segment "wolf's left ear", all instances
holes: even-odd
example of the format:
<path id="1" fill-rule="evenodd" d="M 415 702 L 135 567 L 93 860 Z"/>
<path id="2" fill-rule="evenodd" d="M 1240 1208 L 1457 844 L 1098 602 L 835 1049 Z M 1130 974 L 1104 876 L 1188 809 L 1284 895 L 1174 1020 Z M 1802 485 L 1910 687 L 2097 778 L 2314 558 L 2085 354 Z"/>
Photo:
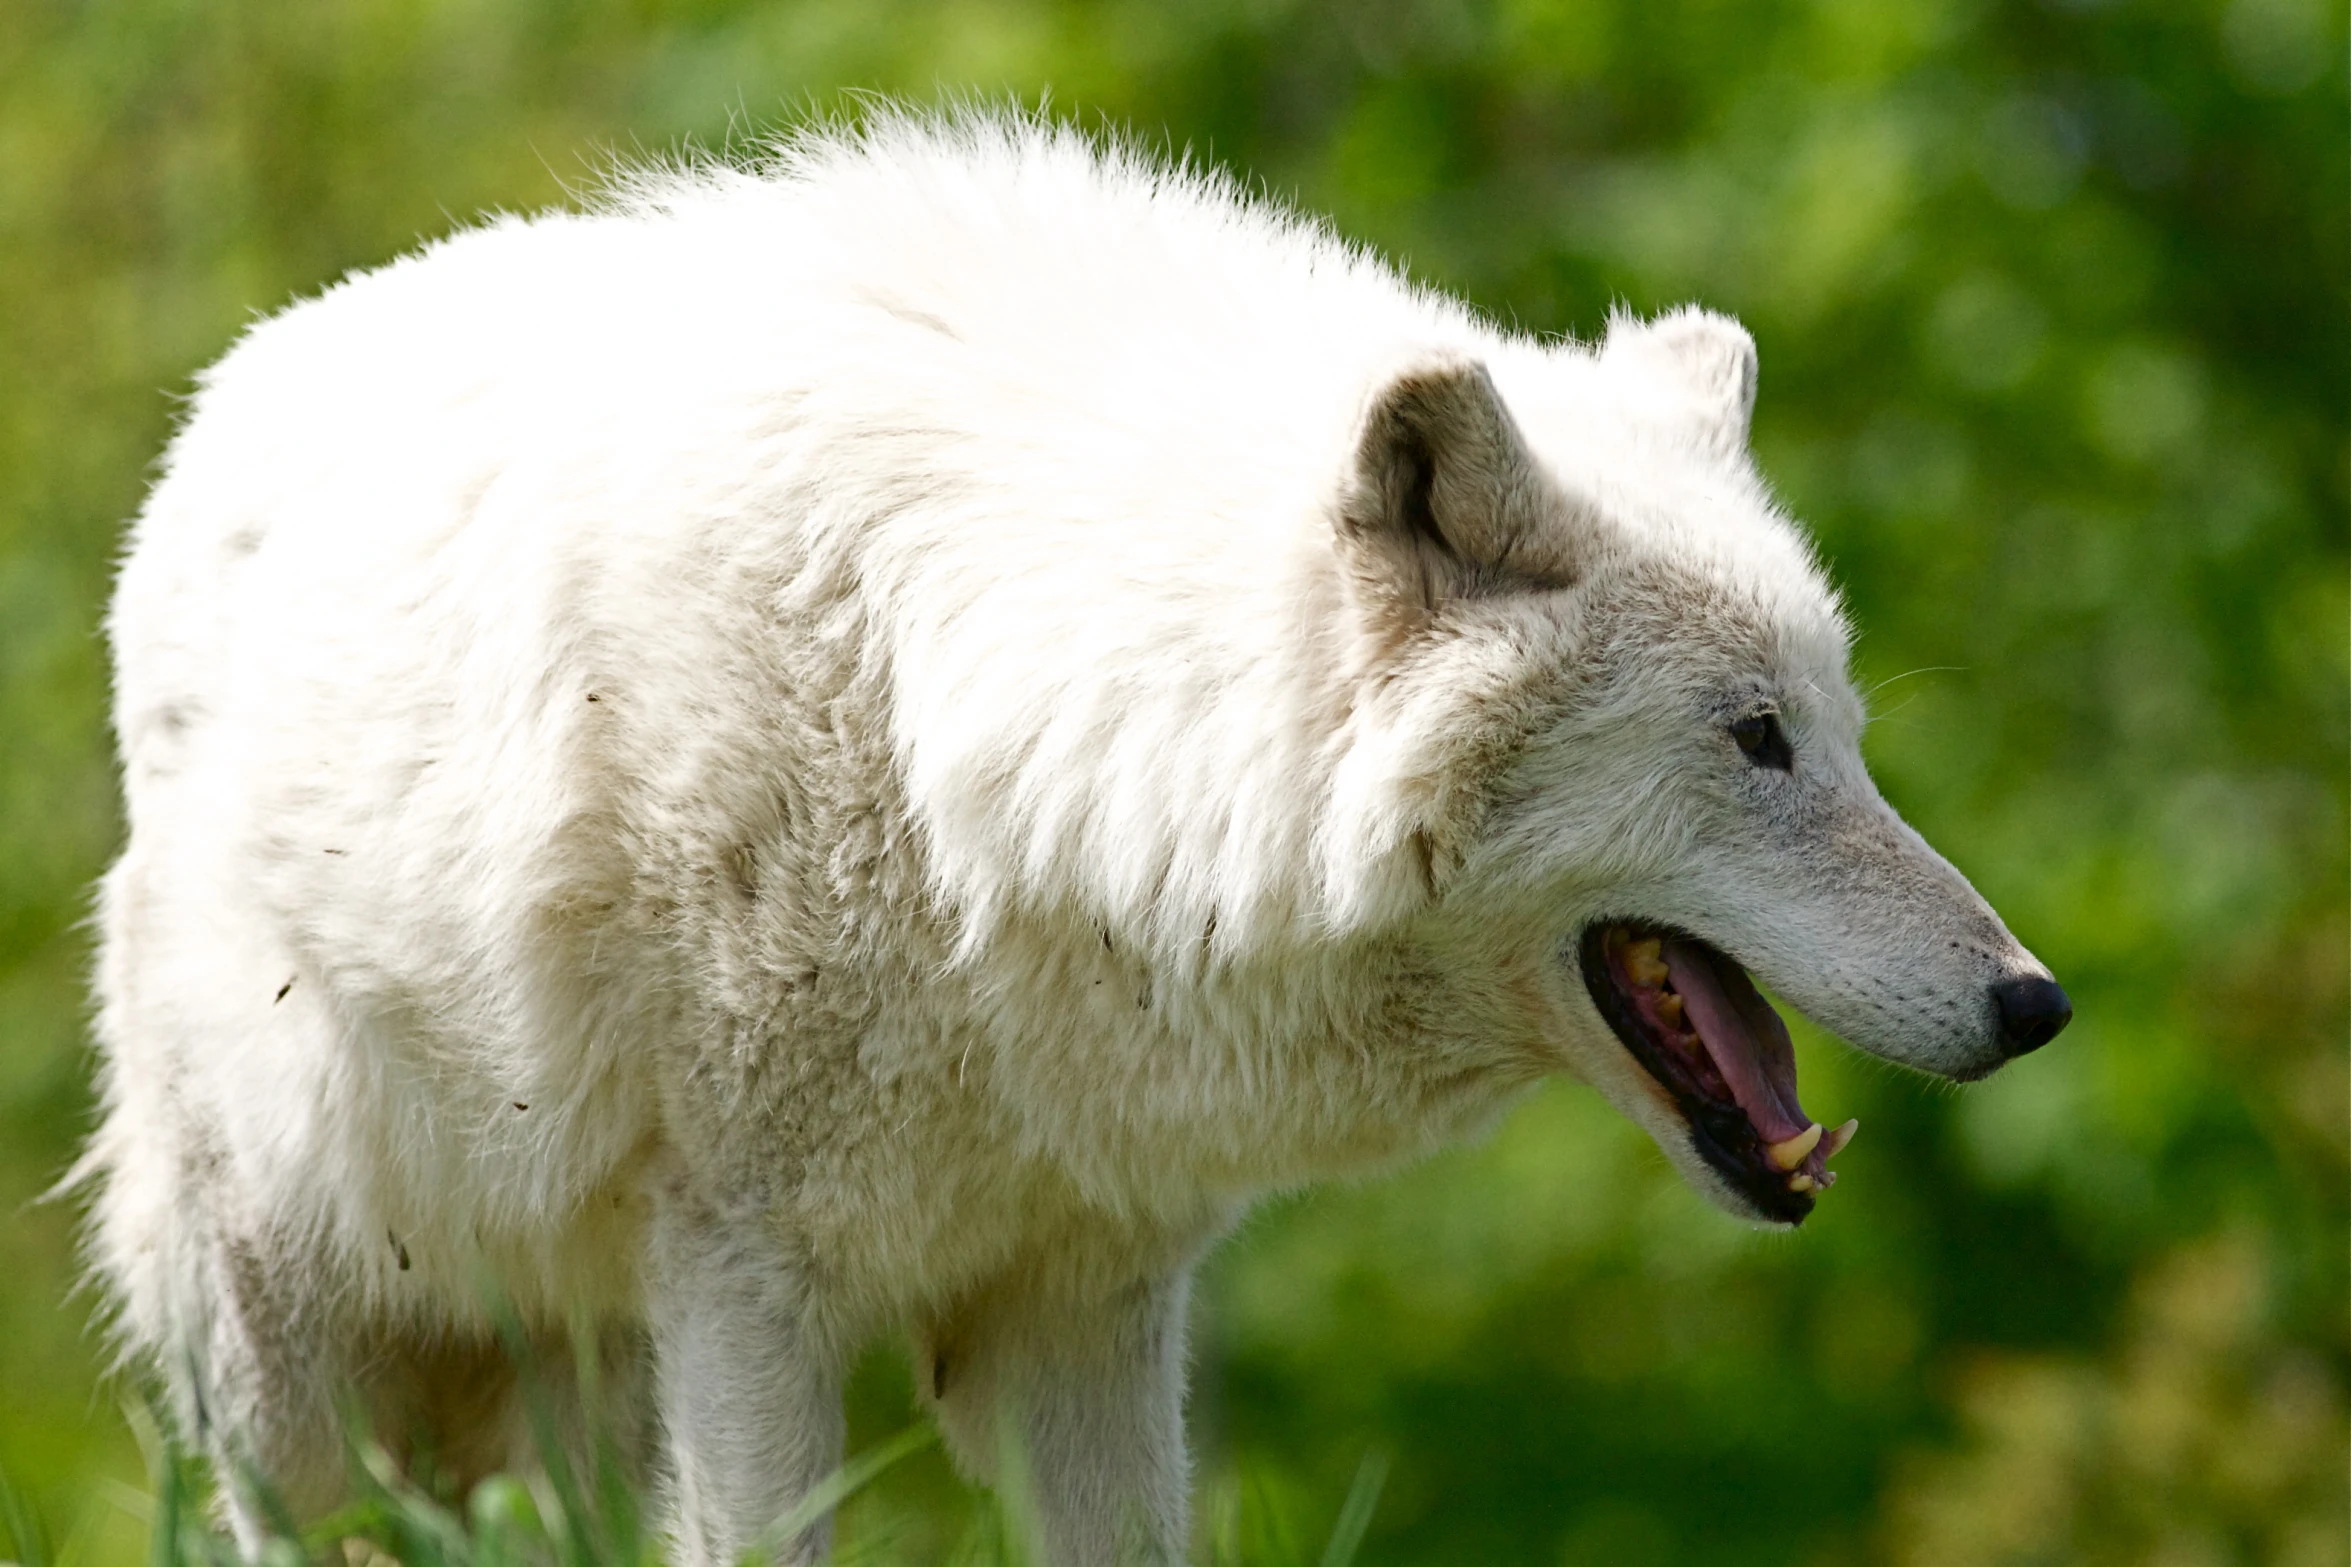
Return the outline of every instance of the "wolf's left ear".
<path id="1" fill-rule="evenodd" d="M 1726 458 L 1739 458 L 1746 452 L 1759 375 L 1757 347 L 1748 332 L 1732 318 L 1694 306 L 1684 306 L 1646 324 L 1628 316 L 1612 320 L 1603 350 L 1603 359 L 1641 359 L 1682 387 L 1691 396 L 1694 433 L 1700 445 Z"/>
<path id="2" fill-rule="evenodd" d="M 1338 528 L 1340 547 L 1361 584 L 1385 601 L 1430 613 L 1450 599 L 1569 586 L 1577 576 L 1564 521 L 1573 507 L 1536 463 L 1483 363 L 1466 355 L 1438 351 L 1396 372 L 1374 392 L 1359 426 L 1351 475 L 1340 500 Z"/>

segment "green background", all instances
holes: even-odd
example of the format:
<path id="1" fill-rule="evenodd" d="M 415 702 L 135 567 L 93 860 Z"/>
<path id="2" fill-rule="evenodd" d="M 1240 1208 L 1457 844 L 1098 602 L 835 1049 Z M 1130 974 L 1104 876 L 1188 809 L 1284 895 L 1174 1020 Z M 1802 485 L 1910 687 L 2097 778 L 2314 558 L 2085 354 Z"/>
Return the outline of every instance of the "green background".
<path id="1" fill-rule="evenodd" d="M 479 0 L 0 0 L 0 1465 L 107 1562 L 137 1558 L 140 1462 L 73 1283 L 71 1208 L 34 1205 L 89 1122 L 87 890 L 118 836 L 99 624 L 112 556 L 193 373 L 258 313 L 487 211 L 557 204 L 620 153 L 728 145 L 864 90 L 1016 98 L 1235 168 L 1528 331 L 1597 335 L 1613 303 L 1648 311 L 1694 298 L 1741 315 L 1762 345 L 1759 456 L 1850 594 L 1885 792 L 1978 884 L 2070 987 L 2080 1016 L 2063 1040 L 1984 1086 L 1955 1093 L 1802 1037 L 1807 1102 L 1864 1123 L 1834 1197 L 1796 1237 L 1758 1237 L 1700 1206 L 1644 1142 L 1579 1089 L 1546 1090 L 1486 1141 L 1393 1177 L 1274 1204 L 1215 1259 L 1201 1295 L 1195 1412 L 1209 1512 L 1237 1486 L 1282 1499 L 1317 1536 L 1367 1450 L 1395 1462 L 1365 1553 L 1371 1563 L 2160 1563 L 2340 1567 L 2347 1557 L 2346 1078 L 2346 106 L 2342 10 L 2319 0 L 1471 0 L 915 3 Z M 922 1542 L 966 1505 L 931 1458 L 852 1511 L 850 1534 L 888 1515 Z M 870 1440 L 904 1418 L 903 1372 L 883 1357 L 859 1379 L 855 1431 Z"/>

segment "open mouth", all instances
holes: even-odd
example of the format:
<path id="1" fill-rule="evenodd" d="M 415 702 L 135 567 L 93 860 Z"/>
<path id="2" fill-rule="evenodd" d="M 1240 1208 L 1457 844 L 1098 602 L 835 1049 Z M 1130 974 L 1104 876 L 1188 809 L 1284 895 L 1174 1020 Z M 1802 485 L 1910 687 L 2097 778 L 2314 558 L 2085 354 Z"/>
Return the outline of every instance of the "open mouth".
<path id="1" fill-rule="evenodd" d="M 1826 1163 L 1851 1140 L 1857 1121 L 1828 1131 L 1810 1119 L 1799 1103 L 1793 1049 L 1784 1024 L 1738 963 L 1715 947 L 1684 931 L 1640 922 L 1600 922 L 1586 928 L 1579 945 L 1583 977 L 1600 1013 L 1644 1070 L 1665 1090 L 1688 1123 L 1693 1147 L 1759 1214 L 1793 1225 L 1809 1215 L 1819 1192 L 1835 1182 Z"/>

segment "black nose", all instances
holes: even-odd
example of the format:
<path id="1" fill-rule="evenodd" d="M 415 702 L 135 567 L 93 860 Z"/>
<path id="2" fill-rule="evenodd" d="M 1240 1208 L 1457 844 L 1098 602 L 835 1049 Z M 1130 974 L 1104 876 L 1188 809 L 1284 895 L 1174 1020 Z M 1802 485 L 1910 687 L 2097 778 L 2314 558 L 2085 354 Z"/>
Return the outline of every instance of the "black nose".
<path id="1" fill-rule="evenodd" d="M 2044 1046 L 2068 1025 L 2073 1014 L 2070 1002 L 2064 991 L 2053 980 L 2035 975 L 2004 980 L 1991 987 L 2000 1018 L 2002 1047 L 2011 1059 Z"/>

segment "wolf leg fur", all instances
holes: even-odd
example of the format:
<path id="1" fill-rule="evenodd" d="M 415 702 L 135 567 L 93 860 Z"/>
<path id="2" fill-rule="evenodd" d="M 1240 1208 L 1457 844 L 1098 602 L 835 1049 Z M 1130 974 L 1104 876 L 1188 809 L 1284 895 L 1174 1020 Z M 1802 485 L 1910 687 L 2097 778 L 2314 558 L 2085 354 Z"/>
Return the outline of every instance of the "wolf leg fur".
<path id="1" fill-rule="evenodd" d="M 959 1462 L 977 1477 L 1022 1488 L 1052 1567 L 1179 1564 L 1186 1556 L 1189 1475 L 1181 1422 L 1189 1268 L 1096 1292 L 1057 1279 L 1003 1287 L 917 1342 L 917 1372 Z"/>
<path id="2" fill-rule="evenodd" d="M 723 1213 L 708 1205 L 672 1200 L 657 1214 L 648 1304 L 658 1406 L 667 1438 L 678 1545 L 688 1567 L 732 1567 L 754 1548 L 774 1551 L 785 1564 L 814 1563 L 826 1552 L 828 1530 L 822 1523 L 788 1541 L 771 1538 L 772 1527 L 841 1461 L 843 1438 L 841 1358 L 819 1334 L 807 1273 L 756 1211 Z"/>
<path id="3" fill-rule="evenodd" d="M 262 1247 L 227 1235 L 192 1211 L 185 1230 L 171 1241 L 170 1325 L 157 1356 L 178 1431 L 203 1450 L 219 1480 L 219 1510 L 245 1555 L 256 1556 L 273 1529 L 263 1489 L 297 1519 L 313 1518 L 342 1499 L 348 1479 L 338 1403 L 347 1365 L 325 1316 L 286 1284 L 296 1270 L 275 1267 Z"/>

